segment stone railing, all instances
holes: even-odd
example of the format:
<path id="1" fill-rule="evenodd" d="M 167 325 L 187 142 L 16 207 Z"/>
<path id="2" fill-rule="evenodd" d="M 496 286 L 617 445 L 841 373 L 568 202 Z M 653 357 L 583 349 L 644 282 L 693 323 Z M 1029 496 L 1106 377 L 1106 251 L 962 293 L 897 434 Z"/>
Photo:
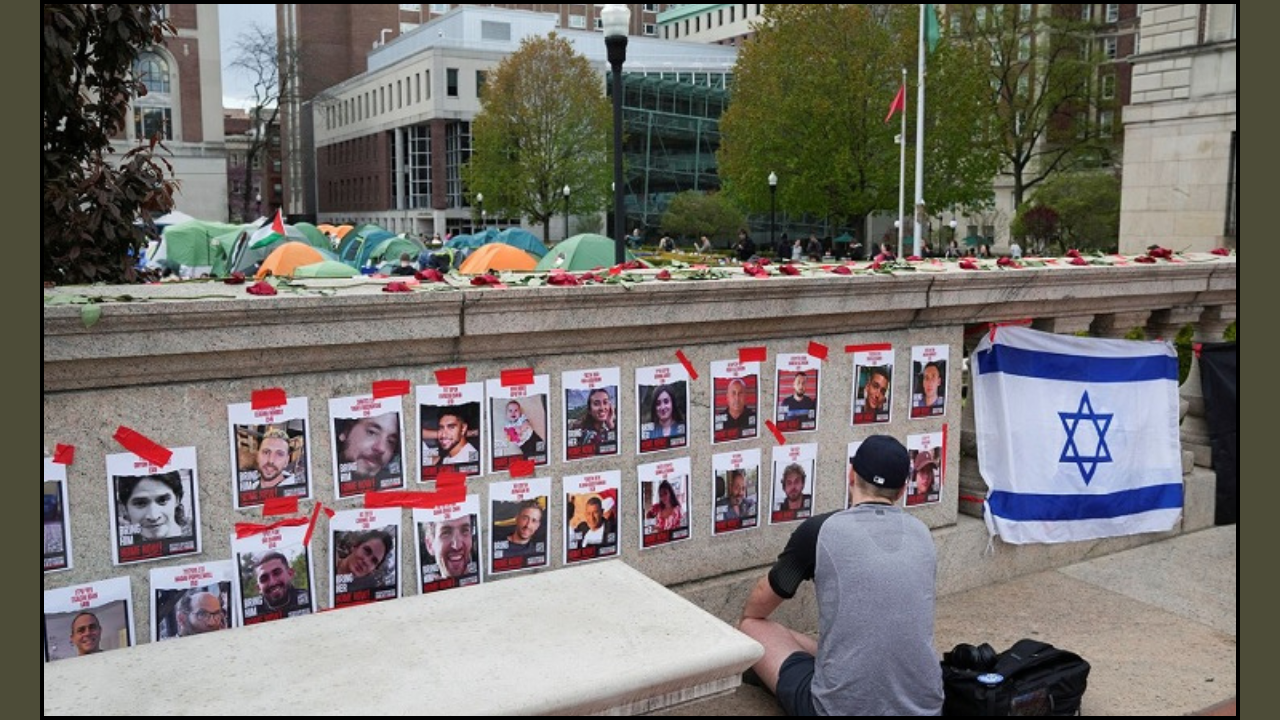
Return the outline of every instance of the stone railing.
<path id="1" fill-rule="evenodd" d="M 44 577 L 45 589 L 124 575 L 132 578 L 139 638 L 147 641 L 148 569 L 181 561 L 112 565 L 104 456 L 123 451 L 112 435 L 123 424 L 168 447 L 193 446 L 197 449 L 204 561 L 228 558 L 233 523 L 260 520 L 261 513 L 232 509 L 227 404 L 247 402 L 256 389 L 281 386 L 289 396 L 310 398 L 313 498 L 338 509 L 360 507 L 358 498 L 334 502 L 326 399 L 368 393 L 374 380 L 405 379 L 413 385 L 433 383 L 433 370 L 465 366 L 470 380 L 497 378 L 505 368 L 528 368 L 551 377 L 550 463 L 534 474 L 554 479 L 549 513 L 550 572 L 563 565 L 564 511 L 560 477 L 616 469 L 622 471 L 620 559 L 726 619 L 736 615 L 753 575 L 775 558 L 794 524 L 768 525 L 713 537 L 711 455 L 747 447 L 760 448 L 765 469 L 777 440 L 766 430 L 755 440 L 710 444 L 710 362 L 737 358 L 740 347 L 765 347 L 760 407 L 774 400 L 773 372 L 778 353 L 802 353 L 815 341 L 830 349 L 822 370 L 818 431 L 787 436 L 787 442 L 818 443 L 815 513 L 844 507 L 848 443 L 869 433 L 849 424 L 853 365 L 846 346 L 892 343 L 897 368 L 910 367 L 912 345 L 946 345 L 956 368 L 978 336 L 965 330 L 978 324 L 1029 320 L 1041 330 L 1119 337 L 1140 326 L 1148 337 L 1171 338 L 1188 322 L 1202 339 L 1217 339 L 1236 313 L 1236 259 L 1208 256 L 1201 262 L 982 271 L 753 278 L 735 273 L 729 279 L 578 287 L 523 287 L 384 293 L 377 285 L 254 297 L 239 286 L 192 284 L 129 287 L 129 302 L 102 302 L 101 319 L 86 328 L 79 304 L 45 304 L 43 341 L 44 441 L 47 454 L 59 443 L 74 443 L 78 450 L 67 474 L 76 567 Z M 909 371 L 894 377 L 893 423 L 874 427 L 902 438 L 915 433 L 947 433 L 942 502 L 911 509 L 934 530 L 940 549 L 940 592 L 955 590 L 1069 561 L 1069 555 L 1014 548 L 992 560 L 993 573 L 961 576 L 944 557 L 947 544 L 980 551 L 987 539 L 959 512 L 966 477 L 975 473 L 961 462 L 969 426 L 960 402 L 949 402 L 944 417 L 908 420 Z M 620 367 L 619 405 L 624 427 L 619 457 L 573 462 L 561 461 L 561 372 L 596 367 Z M 690 386 L 689 448 L 650 455 L 636 454 L 636 368 L 676 362 L 680 349 L 700 375 Z M 691 458 L 691 539 L 642 551 L 636 465 L 679 455 Z M 417 594 L 411 534 L 399 543 L 404 595 Z M 121 288 L 59 288 L 45 296 L 118 297 Z M 468 491 L 481 496 L 482 520 L 487 516 L 487 486 L 506 472 L 469 479 Z M 946 396 L 957 401 L 964 394 L 962 373 L 947 372 Z M 416 435 L 413 394 L 404 399 L 405 434 Z M 313 590 L 317 598 L 328 599 L 328 571 L 319 570 Z M 406 442 L 407 467 L 415 468 L 421 443 Z M 312 547 L 318 566 L 328 553 L 323 532 Z M 761 506 L 769 499 L 767 470 L 761 473 Z"/>

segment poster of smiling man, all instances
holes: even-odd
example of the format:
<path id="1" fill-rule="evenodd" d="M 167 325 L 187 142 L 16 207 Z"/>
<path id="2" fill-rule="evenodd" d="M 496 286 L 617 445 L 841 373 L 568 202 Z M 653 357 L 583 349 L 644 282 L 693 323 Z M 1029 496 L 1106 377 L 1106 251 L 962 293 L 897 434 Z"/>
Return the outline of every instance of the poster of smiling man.
<path id="1" fill-rule="evenodd" d="M 330 399 L 331 430 L 336 499 L 358 496 L 370 491 L 403 488 L 405 484 L 402 403 L 399 396 L 377 399 L 367 395 Z"/>
<path id="2" fill-rule="evenodd" d="M 821 360 L 805 353 L 792 354 L 781 354 L 777 355 L 775 423 L 780 433 L 811 431 L 817 430 L 818 410 L 821 382 Z"/>
<path id="3" fill-rule="evenodd" d="M 413 514 L 416 536 L 415 545 L 421 592 L 428 593 L 482 583 L 483 547 L 479 531 L 480 502 L 478 494 L 466 495 L 464 502 L 438 505 L 428 509 L 414 508 Z"/>
<path id="4" fill-rule="evenodd" d="M 329 520 L 330 537 L 329 549 L 331 577 L 330 588 L 330 608 L 336 608 L 395 599 L 399 596 L 400 567 L 397 540 L 400 536 L 401 512 L 399 508 L 340 510 Z"/>
<path id="5" fill-rule="evenodd" d="M 314 611 L 314 600 L 312 592 L 312 561 L 309 546 L 305 545 L 307 525 L 274 528 L 240 538 L 232 536 L 233 559 L 236 565 L 234 592 L 244 626 L 305 615 Z"/>
<path id="6" fill-rule="evenodd" d="M 131 453 L 112 454 L 106 457 L 109 496 L 114 511 L 110 513 L 114 564 L 118 565 L 197 553 L 201 551 L 196 452 L 194 447 L 173 448 L 168 465 L 158 466 Z"/>
<path id="7" fill-rule="evenodd" d="M 713 510 L 714 516 L 713 535 L 756 527 L 759 521 L 759 478 L 761 451 L 757 447 L 713 455 L 712 460 L 715 488 Z"/>
<path id="8" fill-rule="evenodd" d="M 311 498 L 310 448 L 308 432 L 308 398 L 290 398 L 284 405 L 254 409 L 251 403 L 228 404 L 233 496 L 235 509 L 246 509 L 263 505 L 267 499 L 286 497 Z"/>
<path id="9" fill-rule="evenodd" d="M 619 509 L 618 500 L 621 482 L 621 471 L 612 470 L 604 472 L 571 476 L 566 476 L 563 480 L 565 496 L 565 565 L 569 564 L 618 555 L 619 546 Z"/>
<path id="10" fill-rule="evenodd" d="M 852 426 L 856 426 L 887 423 L 891 421 L 893 367 L 894 361 L 892 345 L 880 345 L 853 352 L 853 367 Z"/>
<path id="11" fill-rule="evenodd" d="M 119 577 L 48 590 L 43 595 L 44 632 L 43 641 L 45 662 L 60 660 L 133 646 L 133 612 L 130 577 Z"/>
<path id="12" fill-rule="evenodd" d="M 949 347 L 945 345 L 916 346 L 912 348 L 912 398 L 910 418 L 923 418 L 936 417 L 945 414 L 946 406 L 946 385 Z"/>
<path id="13" fill-rule="evenodd" d="M 813 515 L 816 462 L 817 443 L 775 446 L 772 451 L 772 494 L 770 523 L 774 524 L 805 519 Z"/>
<path id="14" fill-rule="evenodd" d="M 545 566 L 549 561 L 550 548 L 547 516 L 551 487 L 551 478 L 526 478 L 490 484 L 490 504 L 491 574 L 504 573 Z"/>
<path id="15" fill-rule="evenodd" d="M 234 563 L 228 559 L 208 562 L 194 562 L 150 570 L 151 606 L 150 616 L 153 641 L 163 641 L 227 629 L 237 626 L 232 599 Z"/>
<path id="16" fill-rule="evenodd" d="M 455 385 L 423 385 L 416 388 L 420 442 L 420 482 L 433 481 L 442 471 L 460 472 L 468 478 L 482 474 L 482 430 L 484 426 L 482 415 L 484 389 L 481 381 Z"/>

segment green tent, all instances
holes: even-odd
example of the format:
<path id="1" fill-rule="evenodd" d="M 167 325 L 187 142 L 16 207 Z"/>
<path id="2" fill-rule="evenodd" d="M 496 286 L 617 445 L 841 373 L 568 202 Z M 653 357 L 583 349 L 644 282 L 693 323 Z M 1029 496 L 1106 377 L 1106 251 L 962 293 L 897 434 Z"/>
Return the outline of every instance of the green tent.
<path id="1" fill-rule="evenodd" d="M 598 234 L 586 233 L 570 237 L 555 245 L 538 263 L 535 270 L 545 271 L 557 268 L 576 272 L 587 271 L 599 267 L 612 267 L 615 263 L 616 244 L 614 240 Z M 626 260 L 637 259 L 630 251 L 626 251 Z"/>
<path id="2" fill-rule="evenodd" d="M 401 253 L 408 253 L 411 260 L 416 261 L 421 251 L 426 248 L 420 241 L 402 236 L 395 236 L 383 240 L 374 247 L 366 258 L 376 265 L 386 262 L 398 264 Z"/>
<path id="3" fill-rule="evenodd" d="M 301 231 L 306 237 L 308 244 L 321 249 L 332 252 L 334 251 L 332 244 L 328 237 L 313 224 L 305 222 L 294 223 L 294 227 Z"/>
<path id="4" fill-rule="evenodd" d="M 976 235 L 971 235 L 966 237 L 963 241 L 967 246 L 974 247 L 986 243 L 986 239 L 984 237 Z"/>
<path id="5" fill-rule="evenodd" d="M 185 266 L 197 275 L 207 272 L 214 276 L 218 267 L 226 268 L 227 250 L 219 243 L 214 241 L 217 236 L 238 231 L 244 226 L 194 220 L 165 227 L 161 241 L 148 258 L 148 263 L 155 267 L 163 267 L 176 272 Z"/>
<path id="6" fill-rule="evenodd" d="M 293 278 L 347 278 L 356 277 L 362 275 L 359 271 L 344 263 L 334 260 L 327 260 L 320 262 L 294 268 Z"/>

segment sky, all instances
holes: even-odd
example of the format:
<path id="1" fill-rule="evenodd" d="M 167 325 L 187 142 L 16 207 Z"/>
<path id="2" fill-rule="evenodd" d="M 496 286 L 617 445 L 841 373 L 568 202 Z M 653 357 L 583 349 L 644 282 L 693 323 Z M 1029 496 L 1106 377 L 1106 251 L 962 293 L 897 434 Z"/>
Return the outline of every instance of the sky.
<path id="1" fill-rule="evenodd" d="M 259 25 L 273 32 L 275 28 L 275 4 L 218 4 L 223 93 L 223 107 L 247 109 L 252 105 L 252 82 L 248 75 L 229 68 L 237 53 L 235 47 L 239 35 L 246 29 L 254 25 Z"/>

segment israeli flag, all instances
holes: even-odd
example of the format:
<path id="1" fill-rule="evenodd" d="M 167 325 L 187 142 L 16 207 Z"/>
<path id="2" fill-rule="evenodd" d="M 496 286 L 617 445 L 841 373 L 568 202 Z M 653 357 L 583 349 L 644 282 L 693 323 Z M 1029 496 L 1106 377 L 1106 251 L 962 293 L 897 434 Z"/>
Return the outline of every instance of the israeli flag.
<path id="1" fill-rule="evenodd" d="M 981 475 L 990 489 L 983 513 L 990 533 L 1012 544 L 1068 542 L 1173 529 L 1181 517 L 1183 494 L 1179 435 L 1178 360 L 1171 343 L 1087 338 L 1046 333 L 1020 327 L 1001 327 L 980 342 L 973 356 L 973 380 L 978 457 Z"/>

